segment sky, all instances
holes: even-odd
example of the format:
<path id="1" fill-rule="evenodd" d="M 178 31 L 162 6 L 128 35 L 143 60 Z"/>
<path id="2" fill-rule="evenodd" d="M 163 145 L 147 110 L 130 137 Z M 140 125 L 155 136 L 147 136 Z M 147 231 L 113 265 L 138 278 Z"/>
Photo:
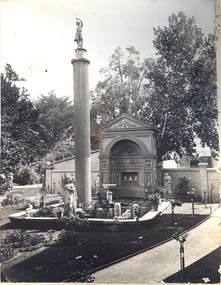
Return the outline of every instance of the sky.
<path id="1" fill-rule="evenodd" d="M 20 87 L 24 86 L 34 101 L 41 94 L 47 95 L 50 91 L 54 90 L 57 96 L 68 96 L 73 99 L 73 72 L 71 61 L 75 56 L 77 45 L 74 41 L 76 26 L 76 18 L 80 18 L 83 22 L 83 36 L 84 42 L 83 47 L 87 50 L 86 57 L 90 60 L 89 73 L 89 88 L 94 89 L 98 81 L 102 79 L 99 72 L 103 67 L 108 67 L 108 60 L 118 46 L 124 49 L 129 46 L 134 46 L 140 53 L 140 58 L 156 57 L 153 45 L 154 34 L 153 27 L 163 27 L 168 25 L 168 17 L 182 11 L 189 17 L 194 16 L 197 24 L 205 34 L 214 33 L 215 23 L 215 0 L 90 0 L 1 0 L 1 58 L 0 69 L 4 74 L 4 67 L 8 62 L 19 75 L 27 80 L 18 83 Z"/>

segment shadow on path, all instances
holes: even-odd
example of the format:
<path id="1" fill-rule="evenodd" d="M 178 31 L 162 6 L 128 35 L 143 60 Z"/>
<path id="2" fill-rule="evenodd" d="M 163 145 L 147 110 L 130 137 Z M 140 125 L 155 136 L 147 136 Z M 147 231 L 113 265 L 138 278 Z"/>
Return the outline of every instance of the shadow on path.
<path id="1" fill-rule="evenodd" d="M 220 283 L 220 275 L 218 271 L 219 267 L 221 263 L 221 247 L 220 247 L 210 253 L 189 266 L 185 268 L 185 270 L 183 276 L 183 283 L 207 283 L 202 279 L 205 278 L 209 278 L 208 283 Z M 166 283 L 181 283 L 181 273 L 180 271 L 162 280 Z"/>

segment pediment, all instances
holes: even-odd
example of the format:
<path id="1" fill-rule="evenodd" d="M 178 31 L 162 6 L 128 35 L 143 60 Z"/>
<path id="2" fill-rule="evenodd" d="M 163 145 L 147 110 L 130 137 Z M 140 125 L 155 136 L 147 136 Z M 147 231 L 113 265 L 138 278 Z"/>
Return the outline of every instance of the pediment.
<path id="1" fill-rule="evenodd" d="M 108 123 L 104 126 L 103 125 L 102 129 L 129 129 L 144 128 L 148 128 L 148 126 L 142 122 L 138 120 L 127 114 L 122 114 L 117 118 Z"/>

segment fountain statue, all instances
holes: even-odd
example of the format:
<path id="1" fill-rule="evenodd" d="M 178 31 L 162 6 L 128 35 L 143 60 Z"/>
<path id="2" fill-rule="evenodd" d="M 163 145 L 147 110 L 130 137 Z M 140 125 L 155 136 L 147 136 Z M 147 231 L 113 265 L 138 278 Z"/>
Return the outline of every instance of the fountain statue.
<path id="1" fill-rule="evenodd" d="M 69 176 L 67 176 L 67 184 L 65 184 L 64 189 L 64 215 L 67 216 L 71 216 L 74 212 L 74 211 L 77 207 L 77 200 L 78 198 L 77 193 L 75 187 L 74 179 Z"/>
<path id="2" fill-rule="evenodd" d="M 168 196 L 171 196 L 172 195 L 171 182 L 171 178 L 168 173 L 165 173 L 165 175 L 163 179 L 164 186 L 165 190 L 166 193 L 164 193 Z"/>

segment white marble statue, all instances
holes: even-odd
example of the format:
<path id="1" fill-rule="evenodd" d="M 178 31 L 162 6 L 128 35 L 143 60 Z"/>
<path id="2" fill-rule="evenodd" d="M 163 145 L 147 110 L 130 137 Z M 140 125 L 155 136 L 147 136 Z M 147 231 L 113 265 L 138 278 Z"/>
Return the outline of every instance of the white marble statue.
<path id="1" fill-rule="evenodd" d="M 78 46 L 78 48 L 83 48 L 83 41 L 82 32 L 83 22 L 78 18 L 76 18 L 76 23 L 77 27 L 76 29 L 75 40 L 73 41 L 76 41 Z"/>
<path id="2" fill-rule="evenodd" d="M 65 216 L 69 216 L 73 214 L 75 209 L 77 208 L 77 200 L 78 198 L 73 179 L 69 176 L 67 176 L 67 184 L 65 184 L 64 193 L 64 214 Z"/>

